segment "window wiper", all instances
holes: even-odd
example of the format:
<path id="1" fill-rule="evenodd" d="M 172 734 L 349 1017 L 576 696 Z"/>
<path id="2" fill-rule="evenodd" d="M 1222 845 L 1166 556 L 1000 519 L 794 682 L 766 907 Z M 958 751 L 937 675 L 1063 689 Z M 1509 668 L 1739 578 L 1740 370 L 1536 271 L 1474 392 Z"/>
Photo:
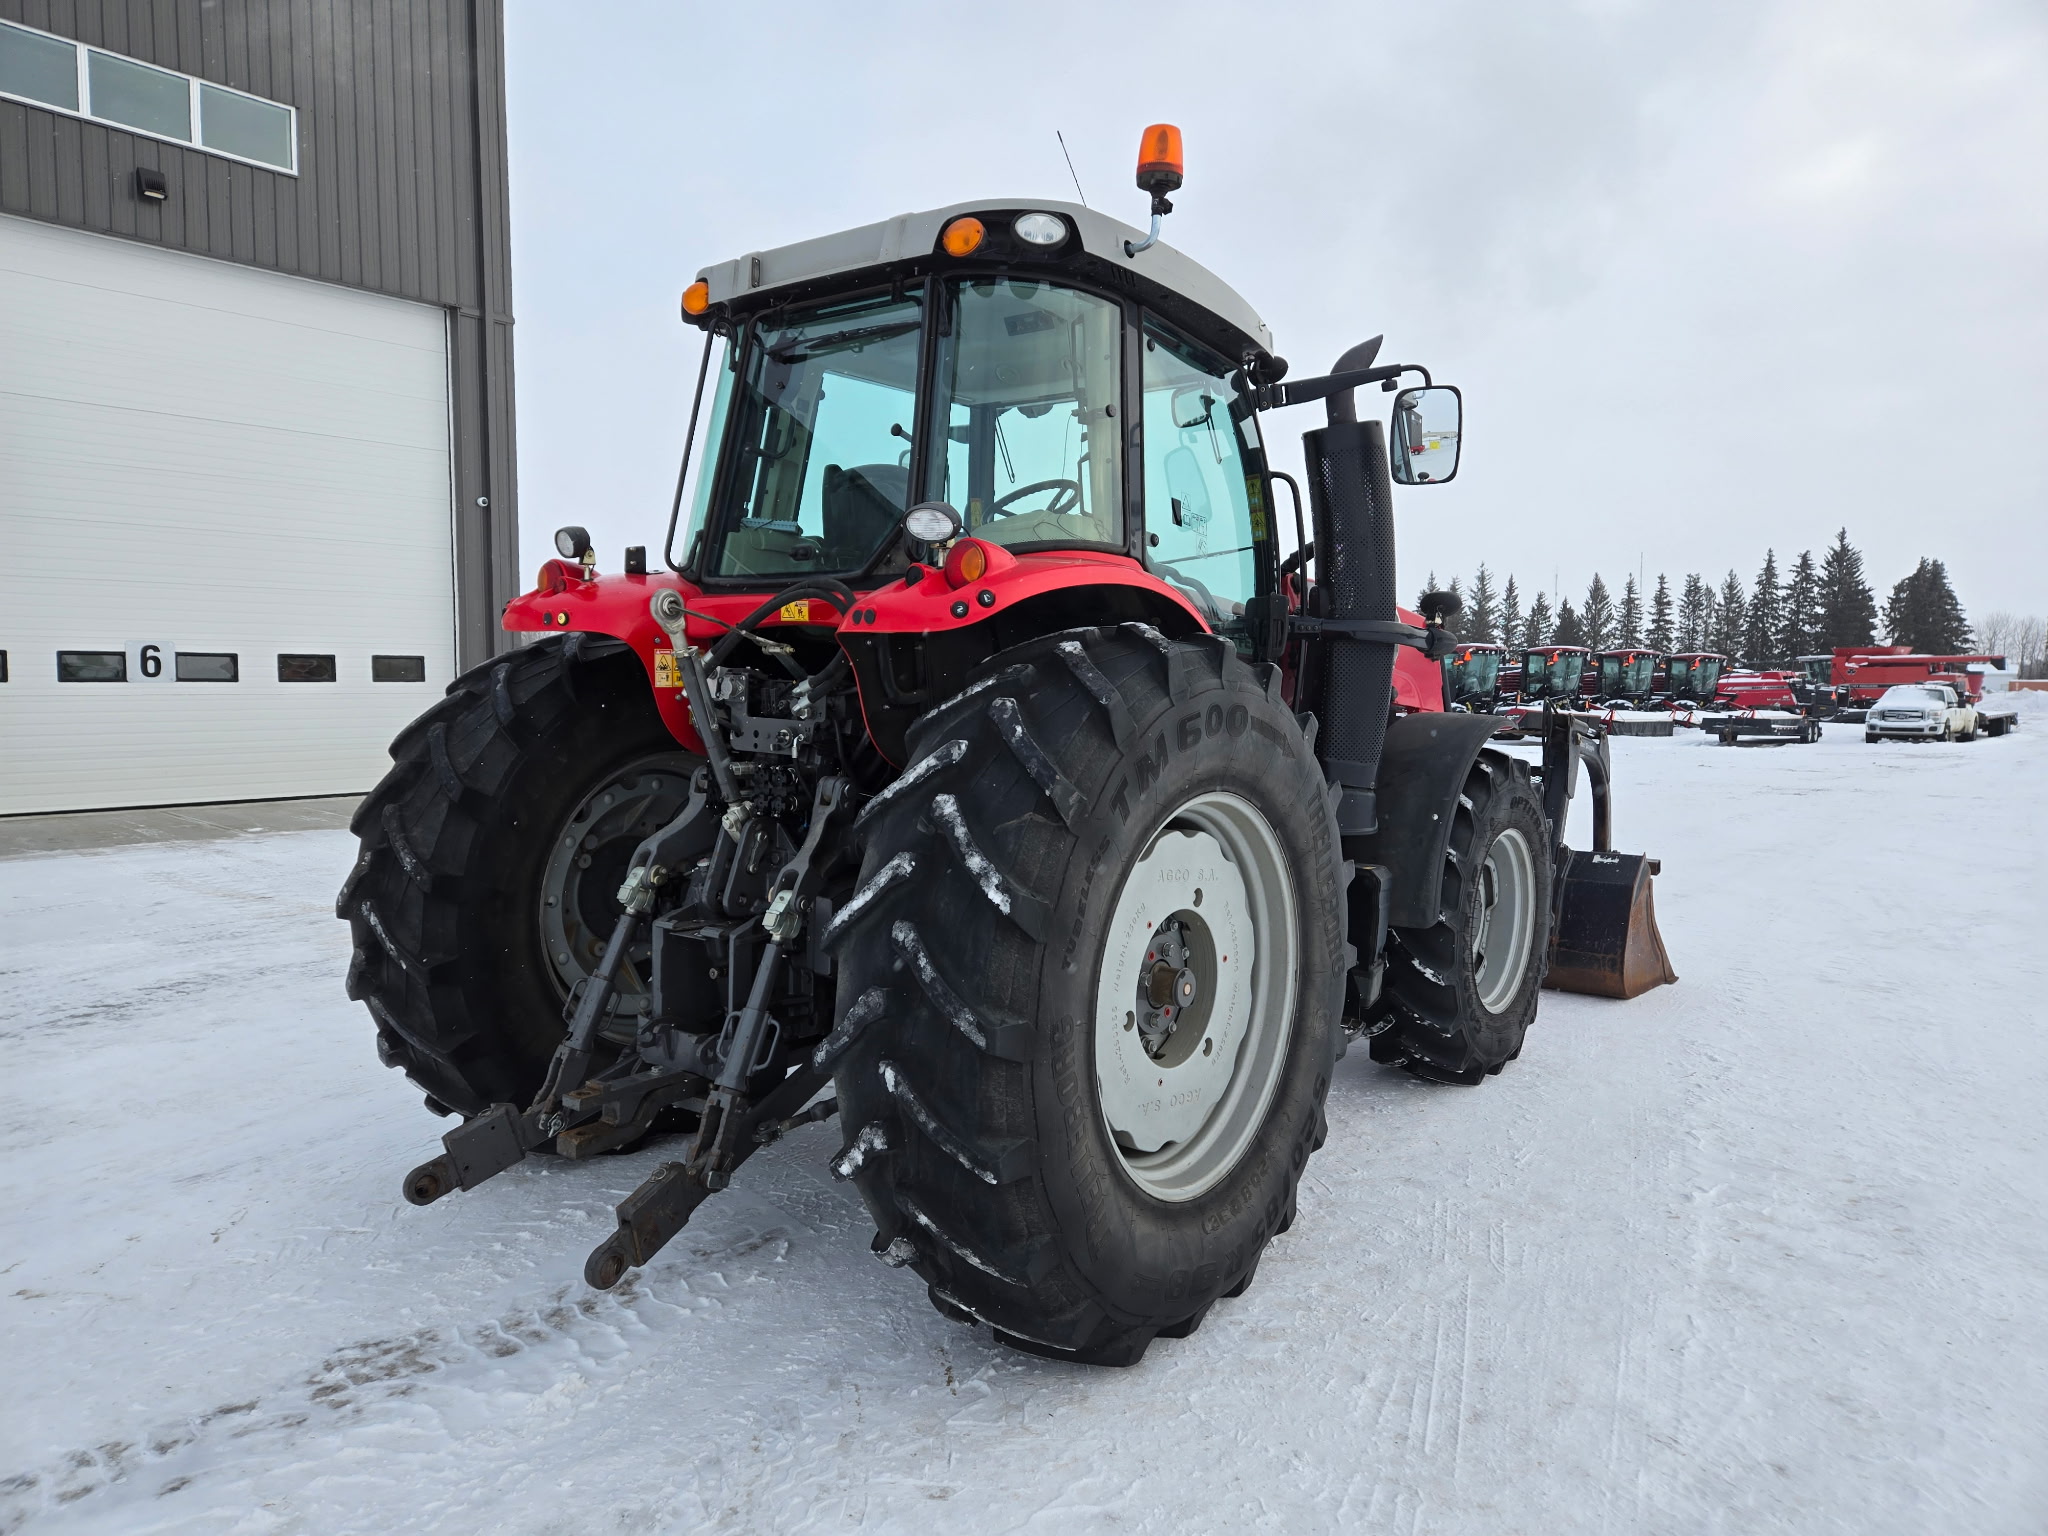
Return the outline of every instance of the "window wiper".
<path id="1" fill-rule="evenodd" d="M 855 328 L 800 340 L 768 349 L 768 356 L 778 363 L 786 364 L 810 359 L 860 347 L 872 342 L 889 339 L 916 331 L 922 326 L 921 319 Z"/>

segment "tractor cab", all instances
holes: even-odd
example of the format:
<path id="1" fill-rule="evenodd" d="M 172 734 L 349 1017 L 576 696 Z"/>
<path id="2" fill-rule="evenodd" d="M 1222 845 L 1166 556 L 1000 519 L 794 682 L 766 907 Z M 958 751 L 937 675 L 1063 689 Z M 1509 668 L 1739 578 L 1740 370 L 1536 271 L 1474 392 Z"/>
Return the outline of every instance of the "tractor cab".
<path id="1" fill-rule="evenodd" d="M 1441 659 L 1444 707 L 1448 710 L 1492 714 L 1499 700 L 1501 666 L 1506 651 L 1499 645 L 1481 643 L 1460 645 Z"/>
<path id="2" fill-rule="evenodd" d="M 1164 246 L 1129 256 L 1125 226 L 1080 206 L 1050 201 L 1023 206 L 957 205 L 706 268 L 684 298 L 685 318 L 705 329 L 716 381 L 705 412 L 710 432 L 685 525 L 669 550 L 674 569 L 705 592 L 760 591 L 809 579 L 866 592 L 936 568 L 947 590 L 938 617 L 978 621 L 1040 596 L 1065 575 L 1050 605 L 1072 604 L 1074 571 L 1101 577 L 1093 602 L 1045 622 L 1144 620 L 1173 635 L 1201 628 L 1228 635 L 1248 657 L 1275 648 L 1253 625 L 1277 579 L 1256 402 L 1242 370 L 1269 356 L 1270 332 L 1244 299 L 1190 259 Z M 918 503 L 942 503 L 952 520 L 919 539 L 903 520 Z M 898 626 L 921 635 L 934 627 L 919 616 Z"/>
<path id="3" fill-rule="evenodd" d="M 1587 661 L 1592 654 L 1586 647 L 1553 645 L 1525 649 L 1522 656 L 1521 698 L 1526 701 L 1554 699 L 1569 703 L 1578 699 Z"/>
<path id="4" fill-rule="evenodd" d="M 1650 651 L 1637 648 L 1599 652 L 1595 697 L 1603 701 L 1636 705 L 1646 702 L 1653 692 L 1658 656 Z"/>
<path id="5" fill-rule="evenodd" d="M 1680 653 L 1667 657 L 1667 688 L 1670 701 L 1677 705 L 1709 705 L 1714 699 L 1729 658 L 1719 653 Z"/>

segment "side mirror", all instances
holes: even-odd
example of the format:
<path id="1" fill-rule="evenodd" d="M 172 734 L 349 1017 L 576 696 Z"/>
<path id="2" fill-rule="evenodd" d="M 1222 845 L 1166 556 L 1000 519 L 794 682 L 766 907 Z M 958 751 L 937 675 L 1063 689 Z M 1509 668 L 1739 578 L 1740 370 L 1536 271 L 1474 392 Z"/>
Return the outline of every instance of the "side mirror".
<path id="1" fill-rule="evenodd" d="M 1402 390 L 1395 398 L 1392 423 L 1391 468 L 1393 481 L 1406 485 L 1445 483 L 1455 477 L 1460 457 L 1462 404 L 1460 392 L 1453 386 L 1435 386 Z"/>

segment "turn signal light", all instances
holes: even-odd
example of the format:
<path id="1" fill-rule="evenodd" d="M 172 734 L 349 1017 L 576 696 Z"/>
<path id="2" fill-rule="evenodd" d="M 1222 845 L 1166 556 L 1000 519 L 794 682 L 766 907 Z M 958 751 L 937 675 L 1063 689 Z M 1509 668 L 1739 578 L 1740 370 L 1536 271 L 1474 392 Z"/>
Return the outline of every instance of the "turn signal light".
<path id="1" fill-rule="evenodd" d="M 953 257 L 965 257 L 980 248 L 986 238 L 986 228 L 981 220 L 972 216 L 963 216 L 950 222 L 944 229 L 941 242 L 944 250 Z"/>
<path id="2" fill-rule="evenodd" d="M 988 547 L 976 539 L 962 539 L 955 544 L 948 557 L 944 570 L 948 583 L 956 588 L 978 581 L 986 574 L 989 567 Z"/>
<path id="3" fill-rule="evenodd" d="M 690 316 L 702 315 L 708 308 L 710 303 L 708 284 L 705 280 L 699 279 L 688 286 L 683 293 L 681 303 L 683 314 Z"/>
<path id="4" fill-rule="evenodd" d="M 1175 125 L 1156 124 L 1147 127 L 1142 134 L 1137 168 L 1136 183 L 1139 189 L 1154 194 L 1176 191 L 1183 183 L 1184 162 L 1181 131 Z"/>

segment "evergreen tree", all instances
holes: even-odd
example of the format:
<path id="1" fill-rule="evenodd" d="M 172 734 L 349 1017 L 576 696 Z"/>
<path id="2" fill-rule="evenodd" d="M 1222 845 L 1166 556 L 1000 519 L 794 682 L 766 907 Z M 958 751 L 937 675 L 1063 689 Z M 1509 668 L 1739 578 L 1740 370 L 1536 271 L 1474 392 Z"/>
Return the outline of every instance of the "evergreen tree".
<path id="1" fill-rule="evenodd" d="M 1890 643 L 1908 645 L 1923 654 L 1960 654 L 1968 652 L 1971 642 L 1970 630 L 1942 562 L 1922 557 L 1913 572 L 1895 584 L 1885 609 L 1885 626 Z"/>
<path id="2" fill-rule="evenodd" d="M 1611 648 L 1616 634 L 1616 616 L 1609 592 L 1602 577 L 1596 572 L 1592 577 L 1579 618 L 1584 637 L 1580 642 L 1597 652 Z"/>
<path id="3" fill-rule="evenodd" d="M 1642 601 L 1636 578 L 1632 573 L 1626 577 L 1623 597 L 1618 614 L 1618 645 L 1624 648 L 1639 649 L 1644 647 Z"/>
<path id="4" fill-rule="evenodd" d="M 1423 599 L 1431 593 L 1442 590 L 1439 586 L 1433 569 L 1429 574 L 1425 585 L 1415 600 L 1414 607 L 1417 612 L 1421 611 L 1423 604 Z"/>
<path id="5" fill-rule="evenodd" d="M 1507 580 L 1503 594 L 1499 626 L 1499 642 L 1505 646 L 1511 648 L 1521 644 L 1524 618 L 1521 608 L 1520 599 L 1515 578 L 1511 575 Z"/>
<path id="6" fill-rule="evenodd" d="M 1733 659 L 1744 659 L 1744 646 L 1747 605 L 1743 585 L 1732 568 L 1727 574 L 1715 604 L 1709 649 L 1722 653 Z"/>
<path id="7" fill-rule="evenodd" d="M 1674 643 L 1676 653 L 1689 653 L 1701 650 L 1708 623 L 1708 616 L 1711 605 L 1711 591 L 1697 573 L 1687 573 L 1678 606 L 1676 633 Z"/>
<path id="8" fill-rule="evenodd" d="M 1562 599 L 1559 604 L 1557 621 L 1552 639 L 1557 645 L 1582 646 L 1586 644 L 1585 631 L 1580 615 L 1574 611 L 1568 599 Z"/>
<path id="9" fill-rule="evenodd" d="M 1825 553 L 1820 576 L 1821 642 L 1825 649 L 1873 645 L 1877 614 L 1875 598 L 1867 582 L 1861 554 L 1847 541 L 1846 528 L 1839 529 L 1837 543 Z"/>
<path id="10" fill-rule="evenodd" d="M 1767 550 L 1767 556 L 1750 597 L 1744 632 L 1743 649 L 1748 658 L 1759 667 L 1768 667 L 1782 655 L 1779 646 L 1784 626 L 1784 602 L 1773 550 Z"/>
<path id="11" fill-rule="evenodd" d="M 1645 637 L 1648 647 L 1661 654 L 1671 653 L 1674 643 L 1674 626 L 1673 605 L 1666 576 L 1661 572 L 1650 606 L 1650 616 Z"/>
<path id="12" fill-rule="evenodd" d="M 1825 649 L 1820 598 L 1819 577 L 1810 551 L 1802 551 L 1785 588 L 1782 610 L 1782 626 L 1777 653 L 1786 658 L 1817 654 Z"/>
<path id="13" fill-rule="evenodd" d="M 1521 644 L 1525 647 L 1541 646 L 1551 642 L 1554 634 L 1554 618 L 1547 594 L 1539 591 L 1528 612 L 1521 638 Z"/>
<path id="14" fill-rule="evenodd" d="M 1500 619 L 1498 595 L 1493 587 L 1491 574 L 1486 564 L 1480 562 L 1469 595 L 1460 634 L 1476 642 L 1491 643 L 1498 639 Z"/>

